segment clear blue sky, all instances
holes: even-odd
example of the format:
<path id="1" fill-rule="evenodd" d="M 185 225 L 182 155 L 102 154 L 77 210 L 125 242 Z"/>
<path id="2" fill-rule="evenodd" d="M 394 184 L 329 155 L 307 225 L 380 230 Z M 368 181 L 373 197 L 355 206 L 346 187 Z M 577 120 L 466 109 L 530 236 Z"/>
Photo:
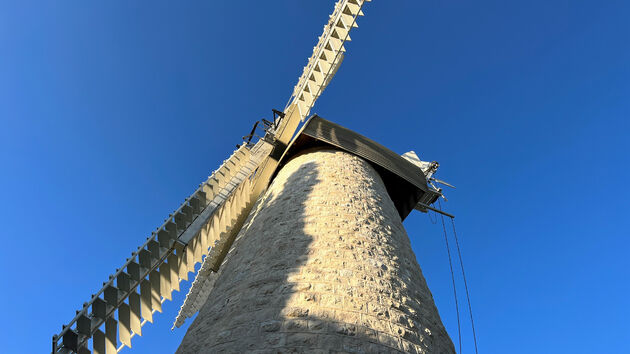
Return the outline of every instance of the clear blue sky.
<path id="1" fill-rule="evenodd" d="M 366 8 L 340 71 L 312 111 L 353 129 L 401 153 L 414 149 L 424 159 L 440 161 L 439 177 L 456 185 L 444 207 L 457 216 L 481 353 L 630 353 L 628 262 L 630 219 L 628 210 L 630 85 L 630 2 L 621 0 L 597 1 L 405 1 L 375 0 Z M 269 116 L 272 108 L 283 108 L 335 1 L 104 1 L 0 1 L 0 174 L 3 253 L 0 262 L 4 284 L 0 296 L 5 320 L 0 323 L 3 353 L 43 353 L 50 350 L 50 339 L 125 259 L 232 150 L 256 119 Z M 456 342 L 457 328 L 448 262 L 441 227 L 424 214 L 414 213 L 404 222 L 448 332 Z M 180 293 L 134 343 L 133 353 L 174 352 L 186 329 L 169 330 L 185 293 Z M 473 352 L 467 313 L 463 310 L 464 352 Z"/>

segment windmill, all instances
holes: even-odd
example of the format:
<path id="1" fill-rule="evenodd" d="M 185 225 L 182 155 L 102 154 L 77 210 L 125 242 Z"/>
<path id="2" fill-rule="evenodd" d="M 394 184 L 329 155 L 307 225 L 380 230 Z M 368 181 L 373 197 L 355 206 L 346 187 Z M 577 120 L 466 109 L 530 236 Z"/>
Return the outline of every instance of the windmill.
<path id="1" fill-rule="evenodd" d="M 252 130 L 227 160 L 209 176 L 114 273 L 52 340 L 52 353 L 114 353 L 131 346 L 133 337 L 142 335 L 142 326 L 154 320 L 154 313 L 161 310 L 162 303 L 172 299 L 172 291 L 179 291 L 180 281 L 189 281 L 196 265 L 201 264 L 174 324 L 178 327 L 202 309 L 221 285 L 224 266 L 246 231 L 255 228 L 257 215 L 273 209 L 265 201 L 273 186 L 272 181 L 286 181 L 285 169 L 307 170 L 294 163 L 311 152 L 336 159 L 354 168 L 346 173 L 361 170 L 379 191 L 368 190 L 369 200 L 390 208 L 375 217 L 380 220 L 392 219 L 396 226 L 414 209 L 426 212 L 442 194 L 430 181 L 438 166 L 437 162 L 422 162 L 413 151 L 401 156 L 357 133 L 317 116 L 308 117 L 312 107 L 337 71 L 344 58 L 346 42 L 350 41 L 349 32 L 357 26 L 356 21 L 365 3 L 372 0 L 339 0 L 335 5 L 334 10 L 284 110 L 273 112 L 273 120 L 256 122 Z M 430 324 L 415 322 L 413 314 L 400 325 L 387 324 L 387 331 L 398 331 L 387 334 L 372 329 L 378 343 L 390 341 L 388 348 L 406 350 L 411 344 L 415 353 L 430 341 L 435 341 L 430 348 L 452 353 L 452 344 L 442 325 L 429 293 L 428 305 L 423 310 Z M 410 280 L 408 273 L 401 282 L 418 283 L 418 292 L 426 295 L 428 290 L 421 275 L 419 280 Z M 307 324 L 315 329 L 313 319 L 296 309 L 298 320 L 292 325 Z M 326 325 L 336 333 L 357 337 L 356 327 L 346 326 L 341 329 Z M 272 320 L 260 324 L 263 332 L 276 332 L 281 325 Z M 375 319 L 386 315 L 388 323 L 394 321 L 388 310 L 369 305 L 375 309 Z M 406 304 L 402 298 L 397 298 L 390 306 L 407 306 L 409 311 L 414 311 L 415 305 Z M 376 222 L 377 226 L 392 235 L 407 236 Z M 182 345 L 181 352 L 193 352 L 201 350 Z M 211 334 L 221 338 L 232 335 L 224 332 Z M 400 258 L 409 257 L 406 247 Z M 362 193 L 356 200 L 365 204 Z M 375 264 L 380 269 L 388 268 L 383 264 Z M 305 179 L 293 183 L 306 184 Z M 330 168 L 337 166 L 331 162 Z"/>

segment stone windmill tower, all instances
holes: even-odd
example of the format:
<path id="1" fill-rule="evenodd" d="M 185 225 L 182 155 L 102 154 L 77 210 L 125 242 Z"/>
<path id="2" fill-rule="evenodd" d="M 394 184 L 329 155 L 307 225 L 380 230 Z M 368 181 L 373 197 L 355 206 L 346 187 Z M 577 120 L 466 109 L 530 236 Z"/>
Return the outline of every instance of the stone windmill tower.
<path id="1" fill-rule="evenodd" d="M 437 168 L 437 164 L 420 161 L 413 151 L 401 156 L 357 133 L 317 116 L 308 117 L 311 108 L 336 72 L 343 59 L 344 46 L 366 0 L 339 0 L 285 110 L 274 111 L 274 120 L 257 122 L 243 144 L 168 218 L 83 307 L 53 340 L 53 353 L 114 353 L 131 344 L 131 338 L 142 333 L 142 325 L 153 320 L 153 315 L 189 275 L 198 263 L 202 263 L 175 323 L 178 327 L 198 312 L 177 353 L 307 352 L 414 353 L 454 353 L 454 347 L 442 324 L 431 295 L 412 251 L 402 220 L 414 209 L 426 211 L 440 195 L 440 190 L 429 186 L 427 182 Z M 254 143 L 256 132 L 262 129 L 265 135 Z"/>

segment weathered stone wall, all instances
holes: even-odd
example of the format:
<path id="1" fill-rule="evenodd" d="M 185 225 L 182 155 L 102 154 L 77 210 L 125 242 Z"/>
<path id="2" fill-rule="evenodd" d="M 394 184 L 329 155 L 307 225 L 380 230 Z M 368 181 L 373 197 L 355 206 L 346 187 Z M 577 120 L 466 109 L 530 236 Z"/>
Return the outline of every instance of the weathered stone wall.
<path id="1" fill-rule="evenodd" d="M 297 156 L 285 166 L 256 206 L 221 269 L 214 289 L 184 338 L 178 353 L 256 352 L 261 353 L 291 352 L 440 353 L 454 353 L 454 347 L 442 324 L 428 288 L 413 254 L 407 234 L 378 174 L 369 164 L 357 157 L 340 151 L 321 150 Z"/>

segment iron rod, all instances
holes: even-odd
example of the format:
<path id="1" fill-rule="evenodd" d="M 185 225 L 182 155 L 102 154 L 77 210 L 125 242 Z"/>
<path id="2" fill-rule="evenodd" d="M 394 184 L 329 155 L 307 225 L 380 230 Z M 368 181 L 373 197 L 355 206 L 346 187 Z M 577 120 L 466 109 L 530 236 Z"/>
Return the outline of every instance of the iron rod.
<path id="1" fill-rule="evenodd" d="M 418 205 L 422 207 L 436 212 L 451 218 L 453 219 L 456 217 L 453 215 L 438 209 L 434 208 L 423 203 L 418 203 Z"/>

